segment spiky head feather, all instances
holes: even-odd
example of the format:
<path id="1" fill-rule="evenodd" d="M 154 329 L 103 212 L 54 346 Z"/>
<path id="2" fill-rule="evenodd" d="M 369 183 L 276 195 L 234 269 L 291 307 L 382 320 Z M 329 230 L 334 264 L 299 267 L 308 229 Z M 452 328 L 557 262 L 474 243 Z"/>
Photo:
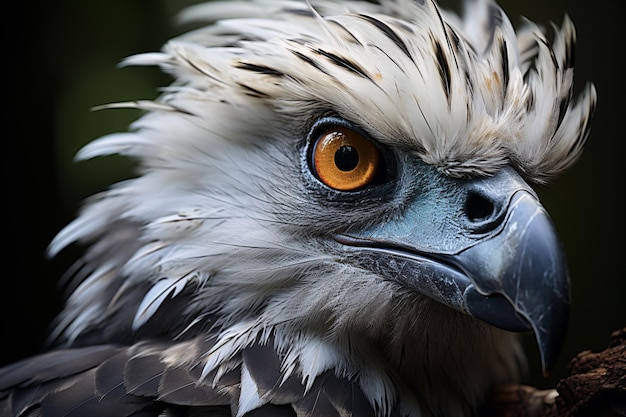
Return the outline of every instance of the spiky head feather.
<path id="1" fill-rule="evenodd" d="M 324 112 L 335 112 L 365 127 L 373 136 L 396 146 L 400 144 L 414 150 L 426 161 L 450 176 L 488 175 L 511 162 L 531 181 L 542 183 L 571 165 L 578 157 L 588 134 L 595 101 L 595 90 L 589 84 L 578 100 L 573 100 L 573 53 L 575 33 L 571 20 L 566 16 L 551 45 L 537 26 L 528 21 L 517 34 L 501 9 L 487 0 L 473 4 L 465 20 L 440 11 L 434 3 L 397 0 L 374 5 L 355 2 L 313 4 L 312 8 L 300 2 L 272 2 L 209 4 L 190 9 L 183 16 L 199 19 L 227 15 L 227 19 L 169 42 L 161 54 L 146 54 L 126 59 L 125 64 L 158 64 L 178 80 L 159 101 L 162 107 L 146 106 L 148 110 L 161 114 L 168 107 L 191 122 L 201 116 L 208 130 L 231 137 L 253 139 L 248 132 L 239 132 L 232 125 L 220 126 L 210 114 L 218 114 L 224 108 L 247 107 L 256 115 L 262 107 L 276 123 L 287 123 L 280 116 L 291 118 L 296 114 L 306 121 L 308 115 Z M 83 157 L 119 150 L 103 145 L 84 150 Z M 141 146 L 135 154 L 142 160 L 150 157 Z M 242 17 L 254 13 L 254 18 Z"/>

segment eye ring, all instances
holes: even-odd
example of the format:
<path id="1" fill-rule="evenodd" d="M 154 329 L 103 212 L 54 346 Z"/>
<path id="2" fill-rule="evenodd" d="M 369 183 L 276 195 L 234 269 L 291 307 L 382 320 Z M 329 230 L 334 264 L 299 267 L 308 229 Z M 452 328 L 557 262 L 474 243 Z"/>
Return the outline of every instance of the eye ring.
<path id="1" fill-rule="evenodd" d="M 314 140 L 311 155 L 311 168 L 316 177 L 327 186 L 338 191 L 356 191 L 370 184 L 376 179 L 382 163 L 382 158 L 378 147 L 371 141 L 356 131 L 345 126 L 333 124 L 320 130 Z"/>

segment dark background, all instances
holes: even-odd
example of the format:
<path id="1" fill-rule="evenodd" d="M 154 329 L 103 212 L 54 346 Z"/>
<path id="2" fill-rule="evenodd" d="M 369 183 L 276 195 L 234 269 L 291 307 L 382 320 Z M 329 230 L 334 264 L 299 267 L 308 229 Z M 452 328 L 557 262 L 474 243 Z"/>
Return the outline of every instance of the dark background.
<path id="1" fill-rule="evenodd" d="M 181 31 L 171 23 L 173 14 L 188 0 L 118 0 L 103 2 L 60 0 L 52 2 L 37 0 L 30 2 L 13 2 L 14 11 L 4 14 L 3 78 L 6 94 L 2 112 L 4 121 L 3 186 L 4 190 L 3 277 L 0 285 L 2 309 L 0 365 L 38 352 L 42 349 L 49 323 L 61 307 L 62 293 L 57 282 L 79 253 L 70 249 L 51 261 L 45 257 L 46 247 L 55 234 L 74 217 L 83 198 L 126 176 L 131 165 L 121 158 L 110 157 L 74 164 L 72 157 L 80 147 L 103 134 L 124 130 L 139 114 L 130 110 L 90 111 L 91 107 L 105 103 L 135 99 L 155 98 L 156 88 L 168 85 L 171 80 L 153 68 L 117 68 L 116 64 L 124 57 L 137 53 L 158 50 L 167 39 Z M 578 352 L 587 349 L 597 351 L 606 347 L 611 331 L 626 325 L 626 275 L 624 271 L 624 161 L 625 87 L 623 18 L 618 0 L 595 2 L 581 1 L 509 0 L 500 2 L 516 26 L 522 15 L 548 27 L 551 21 L 560 23 L 566 11 L 575 23 L 579 40 L 576 55 L 576 88 L 579 92 L 585 82 L 592 81 L 597 86 L 599 101 L 592 133 L 583 156 L 576 166 L 548 186 L 537 190 L 554 220 L 568 256 L 573 288 L 573 306 L 565 348 L 557 367 L 549 378 L 541 379 L 537 351 L 531 336 L 525 338 L 530 360 L 530 373 L 527 382 L 543 387 L 553 386 L 557 379 L 565 375 L 567 361 Z M 443 5 L 455 5 L 457 1 L 441 1 Z"/>

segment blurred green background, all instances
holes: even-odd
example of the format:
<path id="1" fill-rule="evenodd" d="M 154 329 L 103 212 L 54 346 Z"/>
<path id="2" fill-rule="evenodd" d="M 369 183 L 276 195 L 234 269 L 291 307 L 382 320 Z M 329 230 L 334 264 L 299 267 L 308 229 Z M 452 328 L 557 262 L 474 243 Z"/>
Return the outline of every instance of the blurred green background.
<path id="1" fill-rule="evenodd" d="M 154 68 L 117 68 L 116 64 L 124 57 L 137 53 L 158 50 L 167 39 L 181 32 L 172 22 L 172 16 L 191 0 L 111 0 L 104 2 L 61 0 L 51 2 L 37 1 L 14 3 L 15 12 L 5 14 L 4 37 L 4 86 L 10 92 L 3 108 L 6 147 L 3 155 L 5 228 L 2 253 L 5 270 L 1 288 L 2 318 L 1 365 L 42 350 L 48 325 L 61 306 L 63 296 L 57 282 L 79 253 L 71 249 L 52 260 L 45 258 L 45 248 L 52 238 L 79 210 L 82 199 L 127 176 L 131 165 L 125 159 L 112 157 L 74 164 L 73 156 L 80 147 L 103 134 L 124 130 L 139 114 L 131 110 L 90 111 L 93 106 L 118 101 L 155 98 L 157 88 L 169 85 L 170 79 Z M 568 256 L 573 288 L 573 305 L 568 336 L 560 362 L 549 378 L 540 378 L 538 355 L 531 336 L 524 339 L 530 359 L 530 372 L 527 382 L 543 387 L 553 386 L 556 380 L 565 375 L 568 360 L 581 350 L 600 350 L 606 347 L 611 331 L 626 326 L 626 275 L 624 271 L 624 193 L 625 91 L 623 18 L 618 0 L 590 3 L 586 1 L 505 0 L 500 2 L 516 26 L 523 15 L 547 27 L 551 21 L 560 23 L 565 12 L 572 17 L 578 32 L 576 90 L 580 90 L 586 81 L 593 81 L 598 89 L 599 103 L 591 136 L 582 158 L 575 167 L 538 192 L 555 222 Z M 442 5 L 458 6 L 456 1 L 441 1 Z"/>

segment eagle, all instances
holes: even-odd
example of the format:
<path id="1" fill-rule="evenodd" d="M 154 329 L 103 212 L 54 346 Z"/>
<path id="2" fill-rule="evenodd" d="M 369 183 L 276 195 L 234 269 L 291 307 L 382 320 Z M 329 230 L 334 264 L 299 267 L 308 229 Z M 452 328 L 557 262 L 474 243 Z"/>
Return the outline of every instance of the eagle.
<path id="1" fill-rule="evenodd" d="M 547 183 L 577 160 L 588 137 L 597 94 L 591 83 L 574 95 L 574 25 L 568 17 L 548 31 L 527 20 L 518 29 L 492 0 L 468 0 L 462 13 L 444 10 L 433 0 L 338 1 L 249 0 L 208 2 L 183 9 L 179 19 L 195 27 L 167 42 L 161 50 L 127 57 L 121 65 L 158 66 L 174 80 L 153 99 L 110 104 L 103 107 L 139 109 L 142 114 L 126 131 L 101 137 L 78 151 L 80 160 L 120 153 L 136 161 L 136 176 L 113 185 L 87 200 L 79 215 L 54 238 L 49 247 L 51 257 L 74 243 L 84 248 L 82 256 L 68 273 L 71 278 L 66 304 L 51 329 L 49 350 L 0 369 L 0 415 L 5 416 L 287 416 L 466 417 L 476 415 L 492 387 L 519 380 L 526 365 L 518 334 L 534 333 L 544 371 L 554 366 L 565 336 L 570 302 L 570 285 L 566 258 L 553 223 L 532 187 Z"/>

